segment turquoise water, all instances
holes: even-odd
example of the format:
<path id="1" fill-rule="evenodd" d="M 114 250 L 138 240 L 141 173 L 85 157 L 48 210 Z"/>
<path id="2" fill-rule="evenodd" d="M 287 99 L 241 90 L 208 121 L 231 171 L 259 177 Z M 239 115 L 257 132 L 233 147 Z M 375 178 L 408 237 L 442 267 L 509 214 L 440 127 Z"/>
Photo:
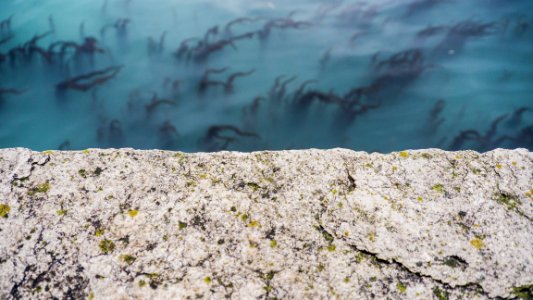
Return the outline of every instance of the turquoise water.
<path id="1" fill-rule="evenodd" d="M 290 1 L 228 0 L 163 0 L 155 1 L 125 0 L 0 0 L 0 20 L 4 20 L 0 36 L 0 147 L 28 147 L 36 150 L 123 147 L 193 151 L 237 150 L 241 151 L 344 147 L 359 150 L 387 152 L 403 149 L 429 148 L 489 150 L 497 147 L 533 149 L 533 0 L 414 0 L 344 1 L 294 0 Z M 205 77 L 208 69 L 220 69 Z M 230 85 L 228 80 L 232 74 L 237 74 Z M 182 42 L 195 37 L 181 48 Z M 229 26 L 230 21 L 245 17 Z"/>

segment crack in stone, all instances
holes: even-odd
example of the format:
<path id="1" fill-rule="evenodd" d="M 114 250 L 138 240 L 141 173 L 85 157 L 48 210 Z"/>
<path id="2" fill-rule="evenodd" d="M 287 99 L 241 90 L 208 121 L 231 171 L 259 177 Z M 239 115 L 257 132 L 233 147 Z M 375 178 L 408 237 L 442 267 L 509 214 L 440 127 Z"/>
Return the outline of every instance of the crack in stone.
<path id="1" fill-rule="evenodd" d="M 316 227 L 326 240 L 331 243 L 333 242 L 335 238 L 342 241 L 351 248 L 359 252 L 372 257 L 379 263 L 387 265 L 394 265 L 399 269 L 407 273 L 415 276 L 419 278 L 425 278 L 437 283 L 450 290 L 453 290 L 457 288 L 463 288 L 468 290 L 477 292 L 488 298 L 490 298 L 479 283 L 472 283 L 474 282 L 458 285 L 452 286 L 451 284 L 421 272 L 414 271 L 409 268 L 400 262 L 394 259 L 389 260 L 385 259 L 379 257 L 378 254 L 361 248 L 349 242 L 344 238 L 333 235 L 328 231 L 321 225 Z"/>
<path id="2" fill-rule="evenodd" d="M 379 263 L 389 265 L 393 265 L 403 271 L 416 276 L 420 278 L 425 278 L 435 282 L 450 290 L 453 290 L 457 288 L 463 288 L 468 290 L 477 292 L 488 298 L 490 298 L 479 283 L 470 282 L 470 283 L 454 285 L 454 286 L 440 279 L 438 279 L 426 274 L 412 270 L 397 260 L 393 259 L 388 260 L 379 257 L 378 254 L 361 248 L 349 242 L 345 238 L 338 238 L 343 241 L 351 248 L 359 252 L 372 257 Z"/>
<path id="3" fill-rule="evenodd" d="M 10 295 L 15 299 L 20 299 L 21 297 L 19 294 L 19 288 L 26 282 L 27 278 L 29 272 L 32 271 L 32 266 L 28 265 L 29 266 L 26 266 L 23 272 L 23 277 L 20 281 L 16 282 L 15 282 L 10 291 Z"/>
<path id="4" fill-rule="evenodd" d="M 504 205 L 500 204 L 497 200 L 495 200 L 498 204 L 504 206 L 505 209 L 508 210 L 513 211 L 517 214 L 533 223 L 533 219 L 527 215 L 521 210 L 519 205 L 511 209 L 510 209 Z M 501 190 L 499 183 L 497 180 L 496 185 L 498 195 L 505 195 L 509 196 L 508 193 L 505 192 Z M 499 174 L 494 168 L 494 171 L 497 176 L 497 177 L 501 179 L 501 174 Z"/>
<path id="5" fill-rule="evenodd" d="M 44 166 L 49 162 L 51 161 L 51 157 L 47 154 L 45 161 L 41 163 L 37 162 L 39 161 L 34 162 L 32 157 L 29 158 L 26 162 L 31 164 L 30 170 L 28 175 L 23 177 L 18 177 L 18 174 L 14 173 L 12 176 L 12 179 L 10 183 L 10 192 L 13 192 L 14 183 L 18 181 L 24 181 L 29 180 L 30 176 L 31 177 L 36 166 Z M 24 187 L 26 186 L 21 186 Z"/>
<path id="6" fill-rule="evenodd" d="M 347 166 L 345 166 L 348 178 L 349 183 L 348 190 L 349 192 L 355 190 L 357 187 L 354 177 L 351 175 Z"/>

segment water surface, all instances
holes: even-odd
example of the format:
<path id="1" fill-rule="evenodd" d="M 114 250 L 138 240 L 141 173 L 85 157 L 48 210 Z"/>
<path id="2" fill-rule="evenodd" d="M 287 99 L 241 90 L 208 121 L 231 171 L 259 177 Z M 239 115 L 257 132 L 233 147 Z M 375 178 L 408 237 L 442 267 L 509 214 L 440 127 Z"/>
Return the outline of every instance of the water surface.
<path id="1" fill-rule="evenodd" d="M 484 151 L 500 147 L 533 149 L 533 2 L 528 0 L 407 0 L 351 1 L 167 0 L 151 1 L 129 0 L 3 0 L 0 5 L 0 20 L 4 20 L 0 40 L 0 147 L 28 147 L 36 150 L 123 147 L 193 151 L 237 150 L 241 151 L 343 147 L 358 150 L 388 152 L 397 150 L 436 147 L 452 150 L 469 149 Z"/>

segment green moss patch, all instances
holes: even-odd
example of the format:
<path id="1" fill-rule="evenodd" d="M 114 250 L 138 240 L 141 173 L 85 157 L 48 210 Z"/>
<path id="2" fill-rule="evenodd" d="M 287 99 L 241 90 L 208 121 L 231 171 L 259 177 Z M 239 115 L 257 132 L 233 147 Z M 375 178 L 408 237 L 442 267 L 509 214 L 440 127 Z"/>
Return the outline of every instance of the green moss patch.
<path id="1" fill-rule="evenodd" d="M 245 184 L 247 185 L 247 186 L 251 188 L 255 191 L 256 191 L 261 188 L 257 183 L 251 182 L 249 182 Z"/>
<path id="2" fill-rule="evenodd" d="M 128 254 L 125 254 L 120 256 L 120 260 L 128 264 L 129 265 L 133 264 L 136 260 L 136 257 L 133 256 Z"/>
<path id="3" fill-rule="evenodd" d="M 99 167 L 98 167 L 94 170 L 93 174 L 96 176 L 100 176 L 103 171 L 103 169 Z"/>
<path id="4" fill-rule="evenodd" d="M 438 287 L 434 287 L 433 289 L 433 293 L 436 298 L 440 300 L 448 300 L 448 295 L 447 291 L 443 290 L 442 290 Z"/>
<path id="5" fill-rule="evenodd" d="M 32 196 L 38 193 L 47 193 L 50 189 L 51 187 L 48 181 L 44 183 L 40 184 L 32 188 L 28 191 L 28 195 Z"/>
<path id="6" fill-rule="evenodd" d="M 349 277 L 345 277 L 343 280 L 344 283 L 349 283 L 350 282 L 350 278 Z"/>
<path id="7" fill-rule="evenodd" d="M 84 178 L 87 178 L 87 173 L 85 169 L 80 169 L 78 172 L 79 175 Z"/>
<path id="8" fill-rule="evenodd" d="M 495 195 L 495 199 L 499 204 L 504 205 L 507 209 L 512 210 L 516 210 L 517 206 L 521 205 L 521 201 L 515 196 L 503 193 L 500 193 Z"/>
<path id="9" fill-rule="evenodd" d="M 326 238 L 326 241 L 330 242 L 330 243 L 334 241 L 334 237 L 329 233 L 325 231 L 323 231 L 322 234 L 324 238 L 325 240 Z"/>
<path id="10" fill-rule="evenodd" d="M 516 297 L 520 299 L 525 299 L 529 300 L 533 299 L 533 285 L 529 284 L 531 285 L 525 285 L 517 287 L 512 288 L 512 294 Z"/>
<path id="11" fill-rule="evenodd" d="M 462 267 L 467 265 L 466 261 L 461 258 L 457 256 L 447 256 L 449 257 L 445 257 L 443 261 L 444 265 L 454 268 Z"/>
<path id="12" fill-rule="evenodd" d="M 268 272 L 265 276 L 265 279 L 270 280 L 272 280 L 274 278 L 275 274 L 275 272 L 273 271 Z"/>
<path id="13" fill-rule="evenodd" d="M 422 153 L 421 156 L 426 159 L 431 159 L 433 156 L 431 154 L 427 153 Z"/>
<path id="14" fill-rule="evenodd" d="M 105 254 L 108 254 L 114 251 L 115 247 L 115 246 L 114 242 L 110 240 L 104 239 L 99 244 L 100 251 Z"/>
<path id="15" fill-rule="evenodd" d="M 444 188 L 442 184 L 438 184 L 434 185 L 431 189 L 434 191 L 439 192 L 443 192 L 444 190 Z"/>
<path id="16" fill-rule="evenodd" d="M 178 226 L 180 230 L 182 230 L 186 228 L 187 227 L 187 223 L 183 222 L 178 222 Z"/>
<path id="17" fill-rule="evenodd" d="M 406 293 L 407 288 L 402 282 L 398 282 L 396 285 L 396 287 L 400 293 Z"/>
<path id="18" fill-rule="evenodd" d="M 249 218 L 250 217 L 246 214 L 242 214 L 244 215 L 241 215 L 241 219 L 243 222 L 247 222 L 247 221 Z"/>

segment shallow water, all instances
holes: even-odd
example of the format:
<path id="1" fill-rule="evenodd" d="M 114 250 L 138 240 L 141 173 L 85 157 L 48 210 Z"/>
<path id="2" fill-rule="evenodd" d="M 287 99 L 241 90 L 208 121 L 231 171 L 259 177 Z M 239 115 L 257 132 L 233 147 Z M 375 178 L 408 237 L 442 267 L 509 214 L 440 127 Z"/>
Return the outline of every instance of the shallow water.
<path id="1" fill-rule="evenodd" d="M 388 152 L 397 150 L 436 147 L 453 150 L 468 149 L 484 151 L 499 147 L 533 149 L 533 1 L 527 0 L 404 0 L 355 1 L 163 0 L 156 1 L 114 0 L 1 0 L 0 20 L 6 20 L 12 15 L 10 26 L 5 21 L 0 39 L 0 147 L 28 147 L 36 150 L 123 147 L 193 151 L 235 150 L 239 151 L 344 147 L 358 150 Z M 206 70 L 227 68 L 226 72 L 209 74 L 208 80 L 219 82 L 200 87 Z M 78 76 L 116 66 L 122 67 L 82 80 L 72 81 Z M 199 38 L 188 43 L 189 49 L 179 58 L 177 53 L 183 41 L 193 37 Z M 226 81 L 234 72 L 254 72 L 236 77 L 231 86 Z M 95 47 L 80 47 L 90 36 L 97 40 Z M 242 17 L 250 18 L 225 29 L 228 22 Z M 206 31 L 215 26 L 219 30 L 205 38 Z M 72 42 L 77 46 L 65 46 L 58 41 Z M 46 33 L 43 37 L 31 43 L 32 37 Z M 207 48 L 221 46 L 205 56 Z M 58 84 L 70 79 L 67 89 Z M 122 28 L 116 20 L 127 20 Z"/>

